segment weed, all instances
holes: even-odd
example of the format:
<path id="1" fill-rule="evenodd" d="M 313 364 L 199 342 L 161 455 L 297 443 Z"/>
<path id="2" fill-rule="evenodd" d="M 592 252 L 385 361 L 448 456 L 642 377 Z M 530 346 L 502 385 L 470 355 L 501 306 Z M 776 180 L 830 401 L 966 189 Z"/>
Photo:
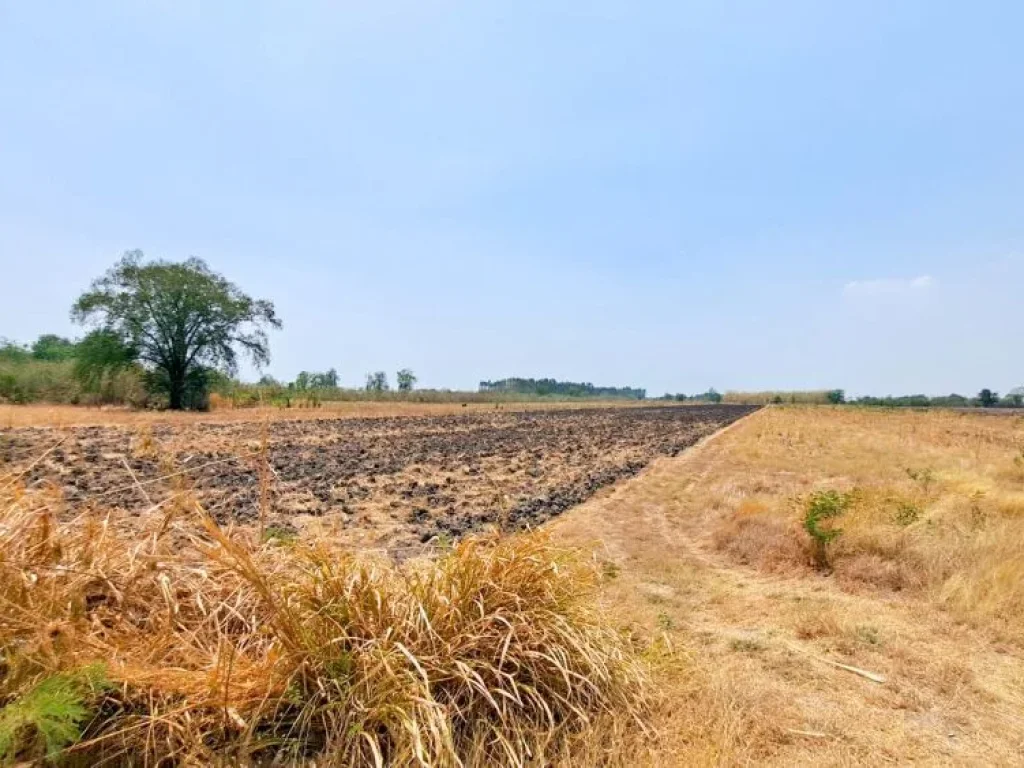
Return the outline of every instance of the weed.
<path id="1" fill-rule="evenodd" d="M 290 544 L 296 542 L 299 536 L 298 531 L 293 525 L 277 523 L 272 523 L 265 528 L 263 535 L 263 541 L 275 541 L 281 544 Z"/>
<path id="2" fill-rule="evenodd" d="M 880 632 L 876 627 L 868 625 L 861 625 L 856 628 L 856 635 L 858 639 L 867 644 L 872 645 L 879 645 L 881 642 Z"/>
<path id="3" fill-rule="evenodd" d="M 659 612 L 657 619 L 659 627 L 664 631 L 672 631 L 675 627 L 675 623 L 673 618 L 665 612 Z"/>
<path id="4" fill-rule="evenodd" d="M 0 762 L 7 763 L 20 758 L 44 756 L 51 761 L 63 750 L 80 739 L 82 725 L 91 715 L 86 699 L 109 686 L 102 665 L 93 665 L 71 673 L 61 673 L 43 679 L 0 710 Z"/>
<path id="5" fill-rule="evenodd" d="M 822 524 L 835 519 L 845 513 L 852 501 L 852 494 L 831 490 L 813 493 L 806 503 L 803 524 L 804 529 L 811 536 L 812 553 L 816 566 L 823 570 L 831 571 L 831 566 L 828 556 L 827 546 L 842 533 L 842 529 L 833 527 L 821 528 Z"/>
<path id="6" fill-rule="evenodd" d="M 903 500 L 897 503 L 894 515 L 894 522 L 899 525 L 903 526 L 907 526 L 917 521 L 923 513 L 920 507 L 911 502 Z"/>
<path id="7" fill-rule="evenodd" d="M 926 468 L 918 470 L 908 467 L 905 471 L 909 478 L 920 484 L 924 493 L 928 494 L 931 487 L 935 480 L 935 472 L 930 468 Z"/>
<path id="8" fill-rule="evenodd" d="M 733 638 L 730 642 L 730 647 L 732 651 L 743 653 L 753 653 L 762 651 L 766 648 L 761 641 L 753 638 Z"/>
<path id="9" fill-rule="evenodd" d="M 619 576 L 621 569 L 617 563 L 611 560 L 602 560 L 601 564 L 600 564 L 602 577 L 606 580 L 613 580 Z"/>

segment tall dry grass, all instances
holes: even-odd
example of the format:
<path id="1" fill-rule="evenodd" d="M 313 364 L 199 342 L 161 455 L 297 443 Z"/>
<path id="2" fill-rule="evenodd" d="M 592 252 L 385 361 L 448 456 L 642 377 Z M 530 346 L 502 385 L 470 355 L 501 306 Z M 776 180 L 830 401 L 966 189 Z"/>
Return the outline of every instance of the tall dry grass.
<path id="1" fill-rule="evenodd" d="M 759 391 L 755 392 L 727 391 L 723 396 L 722 401 L 726 403 L 757 405 L 780 404 L 829 404 L 829 392 L 825 390 L 811 390 L 809 391 Z"/>
<path id="2" fill-rule="evenodd" d="M 0 760 L 34 760 L 49 756 L 83 763 L 204 764 L 227 759 L 241 764 L 392 765 L 543 765 L 601 760 L 603 743 L 641 724 L 646 703 L 645 674 L 630 644 L 607 624 L 594 602 L 595 572 L 540 534 L 464 541 L 438 560 L 399 564 L 339 550 L 328 543 L 259 542 L 253 532 L 220 530 L 185 493 L 125 531 L 100 510 L 87 510 L 71 517 L 55 491 L 26 491 L 10 476 L 0 479 L 0 747 Z"/>

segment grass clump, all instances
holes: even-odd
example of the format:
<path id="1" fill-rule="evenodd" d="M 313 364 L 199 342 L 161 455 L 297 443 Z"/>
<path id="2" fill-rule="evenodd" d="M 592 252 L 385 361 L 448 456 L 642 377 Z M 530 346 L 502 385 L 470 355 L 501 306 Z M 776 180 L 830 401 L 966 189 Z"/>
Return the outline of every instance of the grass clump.
<path id="1" fill-rule="evenodd" d="M 315 762 L 319 765 L 543 765 L 565 763 L 625 729 L 641 727 L 646 704 L 646 675 L 629 641 L 607 625 L 592 596 L 600 574 L 538 533 L 458 542 L 441 558 L 401 564 L 352 554 L 327 544 L 296 541 L 286 548 L 259 540 L 257 533 L 221 530 L 197 507 L 171 521 L 155 511 L 141 533 L 119 534 L 111 518 L 92 513 L 59 523 L 52 514 L 60 498 L 43 491 L 25 492 L 0 476 L 0 726 L 5 750 L 96 762 L 270 763 Z M 80 671 L 103 661 L 105 685 L 84 684 Z"/>

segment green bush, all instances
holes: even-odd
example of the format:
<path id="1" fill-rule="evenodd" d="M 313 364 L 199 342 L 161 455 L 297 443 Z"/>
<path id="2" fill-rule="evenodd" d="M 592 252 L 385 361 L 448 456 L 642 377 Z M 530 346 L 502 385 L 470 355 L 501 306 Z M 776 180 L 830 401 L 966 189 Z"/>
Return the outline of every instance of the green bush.
<path id="1" fill-rule="evenodd" d="M 828 555 L 828 545 L 842 533 L 842 529 L 833 527 L 829 522 L 845 513 L 852 502 L 852 494 L 831 490 L 812 493 L 806 503 L 803 521 L 804 528 L 811 538 L 812 554 L 816 566 L 823 570 L 832 570 Z M 828 527 L 821 527 L 824 523 Z"/>

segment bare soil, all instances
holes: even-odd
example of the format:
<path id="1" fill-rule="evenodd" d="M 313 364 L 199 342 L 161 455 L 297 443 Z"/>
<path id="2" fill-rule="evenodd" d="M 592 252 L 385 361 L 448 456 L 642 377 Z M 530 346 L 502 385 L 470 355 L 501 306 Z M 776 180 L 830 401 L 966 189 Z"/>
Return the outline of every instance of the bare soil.
<path id="1" fill-rule="evenodd" d="M 277 531 L 335 535 L 364 547 L 380 547 L 399 554 L 496 524 L 509 529 L 541 524 L 624 477 L 635 475 L 655 457 L 676 455 L 705 436 L 756 409 L 748 406 L 713 406 L 604 408 L 381 418 L 317 419 L 50 428 L 13 428 L 0 431 L 0 466 L 23 474 L 27 485 L 50 483 L 61 489 L 70 509 L 88 503 L 119 511 L 128 519 L 183 494 L 191 492 L 220 523 L 253 524 L 259 519 L 262 497 L 268 526 Z M 260 467 L 269 467 L 267 490 L 261 494 Z"/>

